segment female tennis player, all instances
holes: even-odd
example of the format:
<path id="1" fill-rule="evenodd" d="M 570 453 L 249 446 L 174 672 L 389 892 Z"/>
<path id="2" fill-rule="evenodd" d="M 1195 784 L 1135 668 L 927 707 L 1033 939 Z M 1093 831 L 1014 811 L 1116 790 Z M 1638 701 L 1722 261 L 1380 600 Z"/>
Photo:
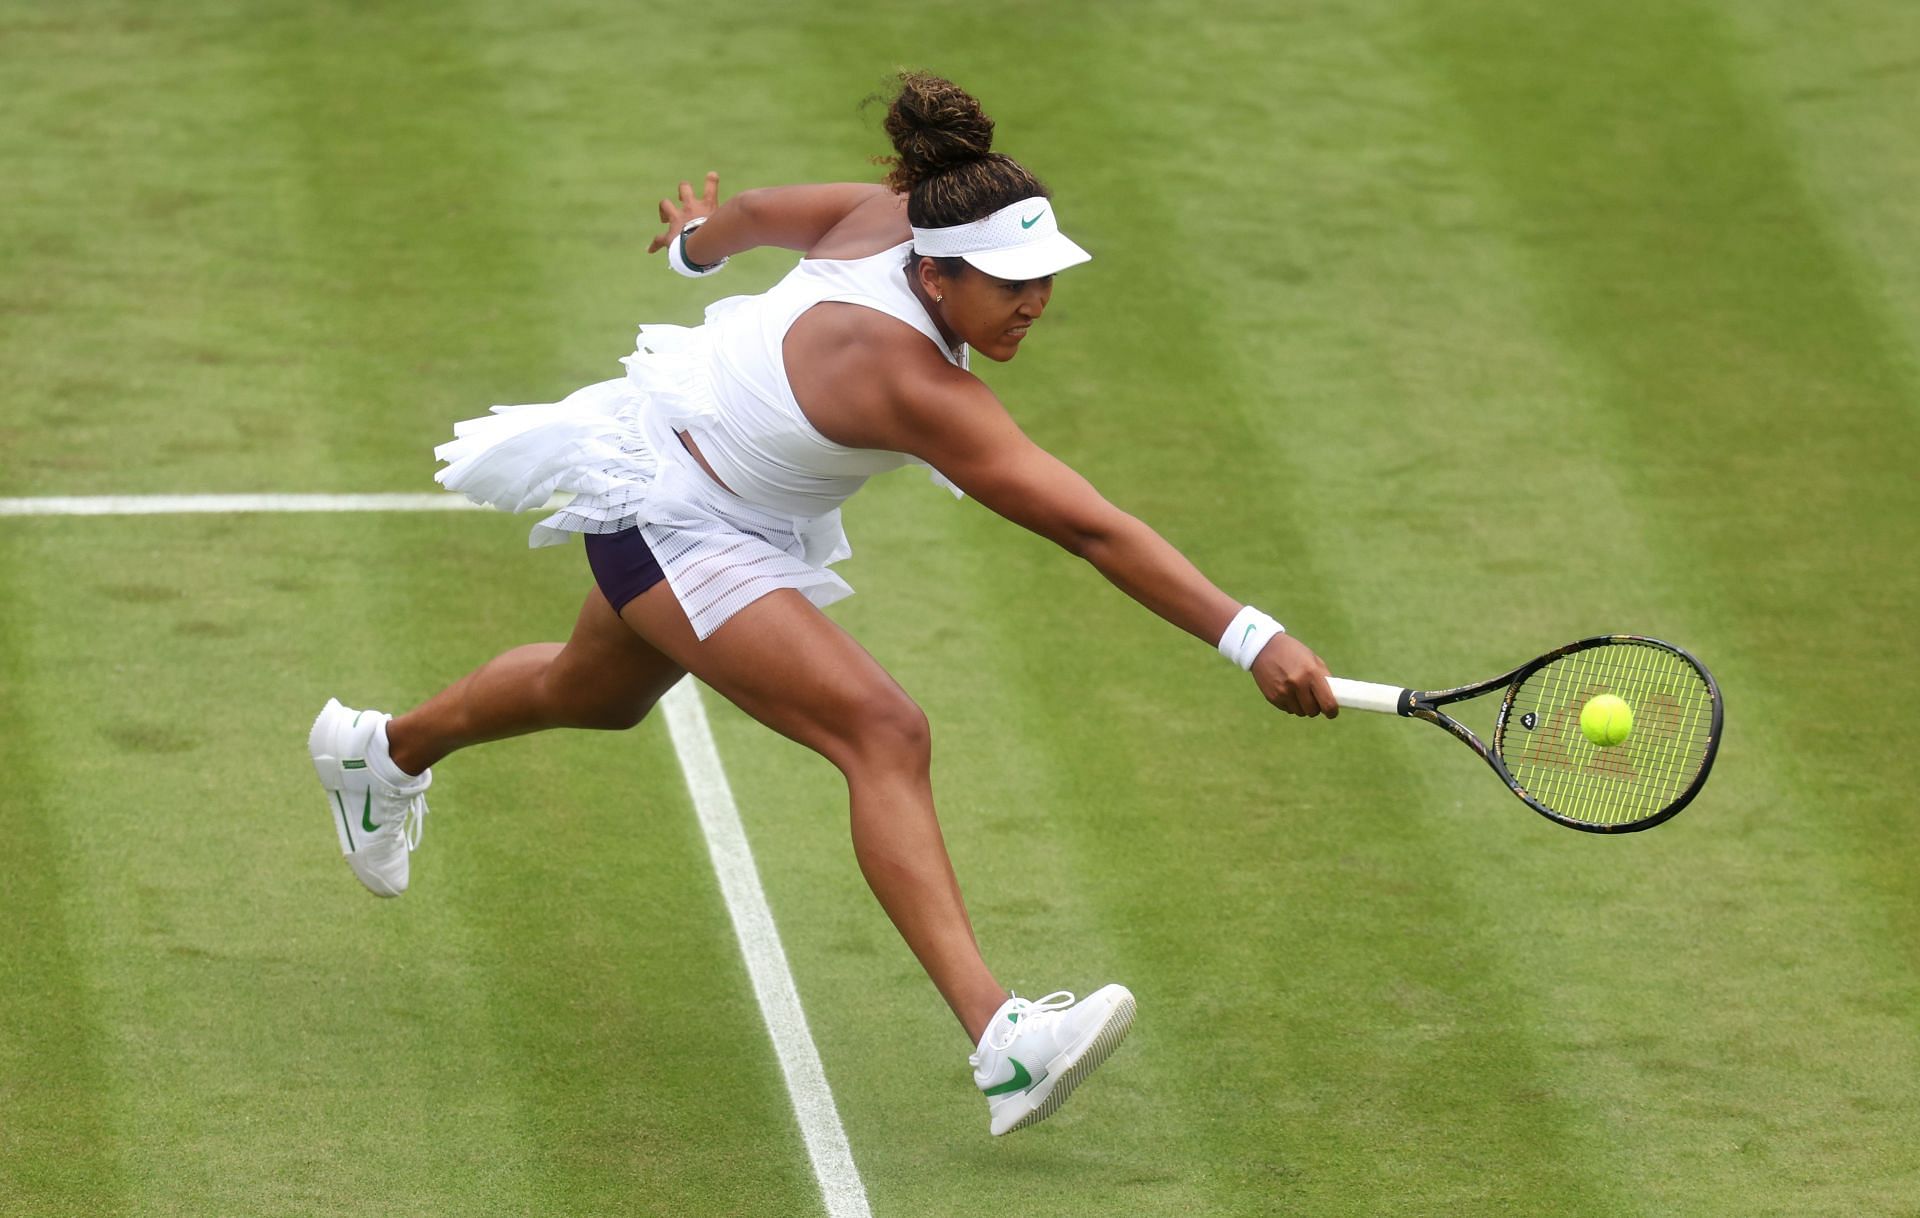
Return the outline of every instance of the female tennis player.
<path id="1" fill-rule="evenodd" d="M 717 174 L 659 206 L 666 229 L 650 243 L 683 276 L 716 274 L 734 253 L 767 245 L 805 255 L 771 290 L 715 303 L 699 328 L 644 325 L 623 377 L 583 388 L 557 404 L 504 408 L 456 427 L 437 480 L 483 504 L 520 512 L 569 491 L 572 501 L 532 530 L 536 547 L 582 533 L 594 581 L 568 641 L 515 647 L 398 717 L 326 704 L 309 740 L 342 849 L 362 883 L 383 897 L 405 891 L 434 763 L 468 745 L 556 727 L 629 729 L 687 672 L 773 729 L 817 751 L 842 771 L 850 790 L 852 846 L 871 889 L 973 1041 L 974 1082 L 987 1096 L 995 1136 L 1046 1118 L 1116 1046 L 1132 1021 L 1134 998 L 1122 985 L 1031 1001 L 1009 996 L 982 960 L 934 812 L 925 715 L 861 645 L 820 611 L 852 590 L 829 568 L 849 553 L 838 508 L 871 476 L 909 463 L 1088 562 L 1131 598 L 1240 663 L 1274 705 L 1299 716 L 1338 713 L 1322 661 L 1265 614 L 1228 597 L 1147 525 L 1110 505 L 1084 478 L 1030 441 L 969 365 L 969 352 L 1011 361 L 1045 312 L 1057 273 L 1090 258 L 1060 231 L 1048 190 L 1014 159 L 991 151 L 993 124 L 967 92 L 938 77 L 908 73 L 884 120 L 897 154 L 885 184 L 804 185 L 749 191 L 720 203 Z"/>

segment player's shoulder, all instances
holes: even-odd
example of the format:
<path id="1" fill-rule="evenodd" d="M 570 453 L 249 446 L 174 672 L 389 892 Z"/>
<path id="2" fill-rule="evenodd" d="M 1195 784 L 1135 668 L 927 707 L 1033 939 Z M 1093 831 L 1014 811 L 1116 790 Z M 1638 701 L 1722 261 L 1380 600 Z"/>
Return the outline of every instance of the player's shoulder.
<path id="1" fill-rule="evenodd" d="M 963 412 L 965 404 L 978 395 L 992 396 L 982 380 L 970 371 L 946 358 L 936 343 L 924 332 L 901 319 L 882 317 L 867 329 L 862 362 L 868 367 L 877 392 L 889 401 L 901 422 L 920 428 L 935 426 Z"/>
<path id="2" fill-rule="evenodd" d="M 972 377 L 946 360 L 926 334 L 909 322 L 882 309 L 852 300 L 837 300 L 815 303 L 790 327 L 788 339 L 789 356 L 817 357 L 857 369 L 862 376 L 879 383 L 956 375 Z"/>
<path id="3" fill-rule="evenodd" d="M 831 439 L 852 447 L 877 448 L 899 447 L 903 435 L 924 429 L 927 413 L 941 414 L 941 405 L 981 383 L 972 374 L 948 362 L 924 333 L 905 321 L 878 310 L 850 302 L 824 302 L 812 307 L 789 329 L 786 352 L 789 381 L 809 418 Z"/>
<path id="4" fill-rule="evenodd" d="M 881 252 L 908 239 L 912 232 L 906 216 L 906 197 L 883 185 L 871 184 L 849 189 L 853 204 L 839 221 L 806 251 L 808 259 L 855 260 Z"/>

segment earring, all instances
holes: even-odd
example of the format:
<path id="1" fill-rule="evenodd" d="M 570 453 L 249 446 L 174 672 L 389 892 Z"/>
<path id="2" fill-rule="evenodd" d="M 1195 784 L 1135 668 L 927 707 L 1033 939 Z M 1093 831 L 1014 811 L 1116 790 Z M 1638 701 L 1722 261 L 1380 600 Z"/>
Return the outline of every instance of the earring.
<path id="1" fill-rule="evenodd" d="M 944 295 L 936 295 L 936 303 L 944 303 Z"/>

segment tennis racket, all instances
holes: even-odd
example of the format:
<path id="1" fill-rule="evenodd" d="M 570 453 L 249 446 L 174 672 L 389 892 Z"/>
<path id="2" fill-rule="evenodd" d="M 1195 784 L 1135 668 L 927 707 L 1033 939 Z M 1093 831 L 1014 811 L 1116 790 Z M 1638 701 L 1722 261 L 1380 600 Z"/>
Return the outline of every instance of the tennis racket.
<path id="1" fill-rule="evenodd" d="M 1620 833 L 1644 830 L 1673 817 L 1697 795 L 1713 764 L 1722 732 L 1722 698 L 1713 676 L 1693 655 L 1667 642 L 1635 635 L 1607 635 L 1572 642 L 1491 680 L 1440 691 L 1416 691 L 1395 686 L 1333 678 L 1330 683 L 1339 706 L 1422 719 L 1445 729 L 1473 749 L 1528 806 L 1558 824 L 1589 832 Z M 1587 701 L 1604 693 L 1622 698 L 1634 713 L 1629 737 L 1613 748 L 1594 745 L 1579 724 Z M 1499 692 L 1501 696 L 1489 746 L 1442 707 Z"/>

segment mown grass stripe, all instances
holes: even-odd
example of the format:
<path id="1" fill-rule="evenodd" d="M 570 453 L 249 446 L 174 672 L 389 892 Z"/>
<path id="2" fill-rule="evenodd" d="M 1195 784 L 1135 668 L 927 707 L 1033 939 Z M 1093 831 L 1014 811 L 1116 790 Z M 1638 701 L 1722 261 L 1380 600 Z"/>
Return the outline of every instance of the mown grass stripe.
<path id="1" fill-rule="evenodd" d="M 98 998 L 67 906 L 90 899 L 72 864 L 75 849 L 65 817 L 72 804 L 44 760 L 62 754 L 33 715 L 36 692 L 43 688 L 46 657 L 28 654 L 26 629 L 0 630 L 0 771 L 5 773 L 5 798 L 0 800 L 0 835 L 6 842 L 5 863 L 0 868 L 0 1086 L 0 1213 L 85 1216 L 126 1211 L 128 1195 L 110 1114 L 117 1082 L 106 1067 Z M 39 543 L 25 537 L 0 537 L 0 620 L 20 625 L 34 620 L 33 597 L 18 594 L 34 584 L 23 573 L 40 571 Z"/>
<path id="2" fill-rule="evenodd" d="M 1227 1085 L 1250 1110 L 1270 1105 L 1284 1115 L 1235 1144 L 1243 1156 L 1265 1156 L 1290 1202 L 1326 1213 L 1489 1210 L 1523 1197 L 1551 1197 L 1566 1213 L 1605 1212 L 1628 1205 L 1605 1155 L 1566 1157 L 1537 1142 L 1537 1129 L 1577 1127 L 1586 1117 L 1581 1099 L 1557 1087 L 1525 966 L 1510 955 L 1511 917 L 1491 904 L 1466 866 L 1493 832 L 1527 833 L 1516 804 L 1464 751 L 1433 734 L 1365 716 L 1302 724 L 1266 712 L 1243 686 L 1243 717 L 1232 722 L 1217 764 L 1243 773 L 1245 824 L 1196 819 L 1222 841 L 1154 902 L 1169 917 L 1193 892 L 1208 892 L 1217 938 L 1162 948 L 1220 1008 L 1221 1025 L 1268 1048 L 1233 1060 Z M 1190 197 L 1186 165 L 1231 166 L 1233 202 L 1216 202 L 1193 234 L 1215 257 L 1168 260 L 1164 250 L 1127 250 L 1129 278 L 1154 276 L 1152 323 L 1181 318 L 1177 338 L 1127 348 L 1128 378 L 1159 362 L 1160 393 L 1233 414 L 1232 424 L 1178 429 L 1182 459 L 1207 472 L 1178 484 L 1221 488 L 1180 511 L 1207 567 L 1230 589 L 1274 612 L 1339 669 L 1382 671 L 1410 684 L 1448 684 L 1485 674 L 1487 662 L 1434 672 L 1445 617 L 1406 580 L 1407 558 L 1431 543 L 1412 523 L 1429 504 L 1399 492 L 1380 450 L 1409 439 L 1393 325 L 1424 325 L 1422 277 L 1443 275 L 1455 244 L 1409 240 L 1425 217 L 1394 170 L 1412 160 L 1434 161 L 1421 120 L 1433 102 L 1422 78 L 1331 14 L 1312 19 L 1249 6 L 1213 17 L 1209 73 L 1264 84 L 1241 95 L 1250 112 L 1230 122 L 1206 88 L 1107 93 L 1114 127 L 1142 133 L 1124 168 L 1159 214 L 1178 214 Z M 1177 6 L 1164 6 L 1161 36 L 1127 52 L 1155 80 L 1182 80 Z M 1116 892 L 1110 914 L 1119 919 L 1140 897 Z M 1480 807 L 1483 819 L 1461 824 L 1445 808 Z M 1267 67 L 1276 45 L 1289 47 L 1284 73 Z M 1222 1204 L 1252 1183 L 1244 1176 L 1218 1195 Z M 1224 1132 L 1194 1130 L 1195 1152 Z"/>
<path id="3" fill-rule="evenodd" d="M 687 78 L 712 62 L 683 41 L 649 38 L 639 11 L 595 2 L 573 7 L 566 20 L 520 5 L 477 0 L 425 10 L 313 15 L 283 27 L 287 94 L 304 124 L 312 186 L 301 220 L 318 247 L 338 249 L 338 275 L 312 305 L 321 328 L 349 353 L 329 368 L 343 425 L 332 432 L 338 466 L 378 486 L 426 476 L 450 424 L 495 402 L 552 402 L 583 382 L 614 376 L 632 337 L 631 274 L 618 263 L 646 243 L 610 146 L 633 148 L 631 115 L 658 114 L 659 81 Z M 442 846 L 458 873 L 440 895 L 491 946 L 478 1008 L 492 1027 L 494 1053 L 518 1066 L 496 1084 L 520 1109 L 518 1162 L 528 1187 L 549 1207 L 593 1213 L 648 1205 L 660 1212 L 804 1211 L 814 1186 L 745 977 L 731 965 L 725 915 L 680 796 L 672 796 L 670 753 L 603 735 L 548 734 L 449 758 L 439 788 L 465 783 L 466 837 Z M 522 522 L 373 515 L 360 535 L 368 550 L 406 555 L 423 534 L 445 533 L 376 599 L 383 625 L 363 635 L 404 698 L 417 698 L 500 650 L 529 638 L 563 638 L 591 581 L 576 547 L 529 556 Z M 617 137 L 579 140 L 594 120 L 612 121 Z M 474 836 L 487 817 L 511 817 L 505 832 Z M 491 570 L 495 591 L 471 597 L 476 572 Z M 701 122 L 727 126 L 717 101 L 702 108 Z M 563 919 L 539 916 L 563 892 Z"/>
<path id="4" fill-rule="evenodd" d="M 0 217 L 0 309 L 11 406 L 0 429 L 9 493 L 115 493 L 183 486 L 227 490 L 259 468 L 300 469 L 320 447 L 327 419 L 309 392 L 309 366 L 333 357 L 316 350 L 299 297 L 324 276 L 281 226 L 288 197 L 276 117 L 245 84 L 257 29 L 280 19 L 272 4 L 234 10 L 197 0 L 155 8 L 112 0 L 85 0 L 58 13 L 34 5 L 6 5 L 3 55 L 14 104 L 0 136 L 0 154 L 16 187 Z"/>
<path id="5" fill-rule="evenodd" d="M 1646 538 L 1673 570 L 1723 571 L 1740 555 L 1749 576 L 1738 589 L 1674 579 L 1670 594 L 1734 645 L 1725 663 L 1758 699 L 1847 668 L 1884 669 L 1889 659 L 1916 651 L 1899 611 L 1920 595 L 1920 572 L 1881 557 L 1902 551 L 1920 507 L 1920 435 L 1909 410 L 1920 396 L 1873 305 L 1860 297 L 1770 113 L 1751 106 L 1731 68 L 1727 33 L 1710 9 L 1680 4 L 1641 14 L 1636 26 L 1569 9 L 1547 25 L 1513 5 L 1466 20 L 1434 10 L 1435 67 L 1446 70 L 1491 178 L 1534 233 L 1556 235 L 1529 243 L 1553 331 L 1597 381 L 1607 426 L 1579 428 L 1577 440 L 1612 462 L 1648 527 Z M 1783 740 L 1760 756 L 1786 756 L 1785 738 L 1867 756 L 1877 742 L 1895 746 L 1898 727 L 1875 719 L 1848 725 L 1792 711 L 1753 718 L 1751 729 Z M 1578 99 L 1603 89 L 1630 100 L 1597 126 Z M 1538 50 L 1566 38 L 1589 49 L 1582 58 L 1546 68 Z M 1781 622 L 1805 623 L 1820 646 L 1773 648 Z M 1896 697 L 1916 683 L 1913 667 L 1887 667 Z M 1507 47 L 1506 72 L 1488 68 L 1485 39 Z M 1515 93 L 1533 91 L 1547 101 L 1531 109 L 1507 104 Z M 1749 657 L 1767 656 L 1763 680 Z"/>
<path id="6" fill-rule="evenodd" d="M 1920 226 L 1920 147 L 1913 138 L 1911 115 L 1920 108 L 1920 74 L 1914 49 L 1920 47 L 1920 8 L 1874 0 L 1840 0 L 1811 9 L 1792 0 L 1749 0 L 1716 8 L 1731 41 L 1744 52 L 1740 67 L 1744 83 L 1775 111 L 1783 139 L 1789 140 L 1800 182 L 1856 285 L 1854 291 L 1890 329 L 1885 342 L 1907 370 L 1907 381 L 1920 380 L 1920 251 L 1911 237 Z M 1920 394 L 1909 400 L 1920 411 Z"/>
<path id="7" fill-rule="evenodd" d="M 510 1074 L 485 1023 L 485 956 L 448 902 L 373 905 L 319 829 L 324 807 L 296 742 L 332 680 L 392 692 L 382 663 L 393 582 L 414 565 L 387 552 L 380 517 L 318 522 L 199 514 L 136 522 L 26 521 L 22 530 L 53 540 L 40 579 L 64 579 L 74 604 L 36 618 L 35 636 L 68 651 L 56 721 L 88 761 L 74 772 L 71 810 L 94 835 L 74 861 L 92 891 L 121 897 L 96 907 L 85 941 L 111 1043 L 109 1141 L 133 1162 L 128 1210 L 143 1213 L 537 1210 Z M 424 437 L 421 347 L 382 343 L 412 318 L 406 250 L 360 257 L 407 230 L 390 215 L 361 215 L 353 233 L 312 225 L 314 210 L 359 195 L 361 166 L 315 162 L 314 124 L 342 143 L 395 159 L 394 173 L 420 183 L 435 178 L 430 148 L 398 149 L 288 86 L 297 77 L 377 108 L 391 96 L 327 58 L 345 42 L 318 9 L 185 3 L 159 11 L 102 3 L 67 15 L 52 74 L 71 83 L 99 77 L 65 149 L 67 255 L 46 272 L 68 297 L 26 333 L 42 337 L 30 368 L 67 392 L 32 391 L 37 428 L 10 491 L 288 487 L 431 486 L 415 446 L 401 475 L 386 443 Z M 392 72 L 394 82 L 426 75 L 424 54 Z M 333 19 L 367 32 L 380 21 L 339 12 Z M 391 116 L 408 125 L 419 107 L 400 101 Z M 201 755 L 216 722 L 223 749 Z M 178 205 L 156 224 L 155 197 Z"/>
<path id="8" fill-rule="evenodd" d="M 1905 802 L 1879 760 L 1902 748 L 1897 724 L 1809 705 L 1803 690 L 1871 682 L 1896 704 L 1920 697 L 1915 643 L 1902 621 L 1920 586 L 1912 564 L 1887 561 L 1907 549 L 1920 506 L 1913 386 L 1887 320 L 1861 295 L 1772 113 L 1743 87 L 1741 49 L 1716 11 L 1704 5 L 1538 8 L 1426 4 L 1423 59 L 1457 103 L 1465 139 L 1519 233 L 1543 330 L 1562 348 L 1586 401 L 1562 441 L 1609 465 L 1649 562 L 1615 581 L 1653 581 L 1636 598 L 1662 604 L 1719 675 L 1734 724 L 1707 793 L 1658 842 L 1686 842 L 1694 874 L 1744 875 L 1740 889 L 1645 890 L 1643 906 L 1695 912 L 1690 935 L 1642 929 L 1642 943 L 1667 942 L 1672 957 L 1615 984 L 1621 1019 L 1668 1029 L 1661 1054 L 1614 1050 L 1588 1066 L 1587 1091 L 1637 1108 L 1616 1134 L 1650 1203 L 1664 1212 L 1722 1212 L 1729 1204 L 1839 1215 L 1890 1205 L 1920 1178 L 1913 1123 L 1869 1114 L 1912 1111 L 1919 1046 L 1910 1022 L 1840 997 L 1863 990 L 1914 996 L 1914 905 L 1900 898 L 1919 859 L 1910 841 L 1883 832 Z M 1801 1120 L 1830 1134 L 1818 1148 L 1781 1129 L 1776 1098 L 1795 1093 Z M 1841 1143 L 1855 1168 L 1844 1185 L 1814 1187 Z M 1713 1121 L 1691 1113 L 1710 1095 Z"/>
<path id="9" fill-rule="evenodd" d="M 290 117 L 304 179 L 297 217 L 302 245 L 331 272 L 304 301 L 326 359 L 316 397 L 336 423 L 327 433 L 333 485 L 370 488 L 425 483 L 453 422 L 497 403 L 554 400 L 585 379 L 557 357 L 570 302 L 549 280 L 536 248 L 542 226 L 561 226 L 529 164 L 542 137 L 512 108 L 499 63 L 546 21 L 530 10 L 506 18 L 485 3 L 374 12 L 306 10 L 271 25 L 263 56 Z M 480 943 L 469 1002 L 476 1088 L 507 1102 L 512 1118 L 489 1131 L 512 1195 L 497 1207 L 458 1174 L 439 1178 L 435 1208 L 603 1212 L 631 1206 L 714 1208 L 712 1176 L 724 1173 L 757 1189 L 788 1174 L 779 1155 L 768 1165 L 744 1163 L 724 1133 L 733 1117 L 702 1121 L 687 1102 L 685 1075 L 712 1071 L 711 1102 L 784 1126 L 777 1108 L 758 1105 L 708 1045 L 685 1036 L 682 995 L 715 1004 L 704 1028 L 718 1038 L 738 1035 L 725 998 L 736 977 L 681 981 L 686 965 L 639 880 L 674 862 L 673 833 L 661 832 L 663 857 L 619 867 L 620 852 L 579 840 L 579 830 L 619 819 L 615 788 L 587 781 L 585 773 L 624 774 L 620 765 L 557 774 L 553 758 L 574 758 L 584 742 L 546 739 L 455 756 L 437 774 L 435 833 L 414 900 L 428 899 Z M 375 512 L 352 518 L 371 588 L 358 600 L 355 661 L 330 667 L 326 679 L 397 711 L 517 641 L 564 635 L 585 577 L 577 551 L 530 558 L 521 524 L 479 517 L 440 537 L 419 515 Z M 517 590 L 473 597 L 473 573 L 490 568 Z M 687 944 L 701 943 L 710 918 L 696 905 L 681 917 Z"/>

